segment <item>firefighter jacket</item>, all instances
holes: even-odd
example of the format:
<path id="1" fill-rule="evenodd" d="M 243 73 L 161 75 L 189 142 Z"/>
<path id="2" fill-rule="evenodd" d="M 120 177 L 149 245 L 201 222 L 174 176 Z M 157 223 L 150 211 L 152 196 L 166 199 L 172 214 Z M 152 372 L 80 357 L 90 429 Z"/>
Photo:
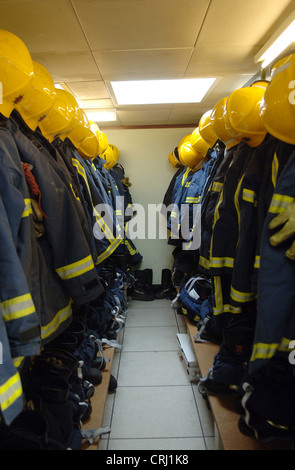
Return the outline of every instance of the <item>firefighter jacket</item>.
<path id="1" fill-rule="evenodd" d="M 52 141 L 52 147 L 56 150 L 57 154 L 63 162 L 68 172 L 69 176 L 71 180 L 70 184 L 73 189 L 73 192 L 80 202 L 83 208 L 84 213 L 86 218 L 88 229 L 86 229 L 86 233 L 89 233 L 90 239 L 89 243 L 91 252 L 95 261 L 97 257 L 95 242 L 93 231 L 93 220 L 92 215 L 89 214 L 89 201 L 85 199 L 83 186 L 80 181 L 78 173 L 75 167 L 72 162 L 73 155 L 76 151 L 71 141 L 67 138 L 63 141 L 57 137 Z"/>
<path id="2" fill-rule="evenodd" d="M 80 197 L 79 189 L 76 182 L 66 164 L 56 148 L 39 132 L 32 131 L 26 124 L 18 113 L 14 110 L 12 114 L 13 121 L 17 123 L 19 129 L 37 148 L 40 151 L 42 159 L 46 159 L 67 187 L 69 193 L 72 197 L 73 206 L 74 206 L 77 212 L 81 227 L 85 236 L 94 259 L 96 254 L 94 246 L 92 228 L 90 227 L 84 207 Z"/>
<path id="3" fill-rule="evenodd" d="M 82 229 L 77 212 L 73 204 L 73 200 L 68 188 L 46 159 L 42 159 L 40 152 L 30 140 L 20 132 L 15 122 L 11 121 L 10 131 L 19 151 L 22 162 L 31 165 L 32 173 L 39 187 L 39 201 L 42 210 L 46 241 L 50 250 L 50 254 L 55 273 L 61 281 L 64 290 L 75 303 L 80 304 L 88 302 L 95 299 L 102 293 L 103 289 L 97 274 L 87 241 Z"/>
<path id="4" fill-rule="evenodd" d="M 119 246 L 123 238 L 121 227 L 116 223 L 116 219 L 109 196 L 106 192 L 97 170 L 96 172 L 92 165 L 83 160 L 78 153 L 79 152 L 73 151 L 72 164 L 76 168 L 83 191 L 84 196 L 87 201 L 89 215 L 92 217 L 93 225 L 93 230 L 97 253 L 97 258 L 94 263 L 98 265 L 107 259 Z"/>
<path id="5" fill-rule="evenodd" d="M 199 253 L 200 253 L 199 262 L 199 269 L 200 273 L 209 274 L 209 265 L 210 245 L 212 233 L 213 221 L 214 213 L 226 172 L 233 156 L 233 151 L 227 152 L 224 151 L 224 146 L 219 140 L 212 150 L 217 151 L 217 157 L 213 165 L 205 186 L 202 197 L 201 220 L 201 243 Z"/>
<path id="6" fill-rule="evenodd" d="M 253 348 L 249 369 L 251 373 L 259 368 L 276 355 L 279 359 L 281 354 L 286 362 L 291 350 L 289 344 L 295 337 L 294 291 L 295 269 L 295 263 L 286 257 L 285 252 L 290 244 L 290 240 L 275 247 L 270 245 L 269 238 L 273 233 L 269 228 L 269 223 L 277 214 L 281 212 L 291 203 L 295 201 L 295 188 L 294 184 L 295 174 L 295 146 L 278 179 L 268 210 L 263 229 L 261 241 L 260 264 L 258 283 L 257 315 Z"/>
<path id="7" fill-rule="evenodd" d="M 15 164 L 14 159 L 18 154 L 16 146 L 7 129 L 0 127 L 0 149 L 1 169 L 0 173 L 1 217 L 1 259 L 0 268 L 1 272 L 0 293 L 2 316 L 6 326 L 12 357 L 26 356 L 38 353 L 40 348 L 40 322 L 30 290 L 30 279 L 26 276 L 31 259 L 27 256 L 31 247 L 26 245 L 30 237 L 26 237 L 28 227 L 26 218 L 30 208 L 30 201 L 25 186 L 24 177 L 21 166 Z"/>

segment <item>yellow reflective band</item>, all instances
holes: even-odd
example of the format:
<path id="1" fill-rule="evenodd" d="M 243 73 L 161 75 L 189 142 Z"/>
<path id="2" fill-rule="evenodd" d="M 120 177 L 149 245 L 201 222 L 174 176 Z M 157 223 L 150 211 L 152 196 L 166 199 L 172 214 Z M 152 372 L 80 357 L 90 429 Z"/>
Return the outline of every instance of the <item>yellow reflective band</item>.
<path id="1" fill-rule="evenodd" d="M 106 223 L 104 219 L 100 215 L 97 211 L 95 207 L 93 207 L 93 212 L 95 216 L 96 222 L 100 227 L 103 232 L 105 233 L 107 241 L 108 240 L 112 240 L 114 239 L 114 235 Z"/>
<path id="2" fill-rule="evenodd" d="M 216 192 L 220 192 L 222 190 L 223 184 L 224 183 L 218 182 L 213 182 L 211 186 L 210 190 Z"/>
<path id="3" fill-rule="evenodd" d="M 188 203 L 196 203 L 200 202 L 201 198 L 201 196 L 197 196 L 199 197 L 187 197 L 185 202 Z"/>
<path id="4" fill-rule="evenodd" d="M 178 218 L 178 212 L 172 211 L 170 215 L 170 217 L 174 218 Z"/>
<path id="5" fill-rule="evenodd" d="M 275 151 L 274 157 L 272 163 L 272 181 L 274 188 L 275 188 L 277 180 L 278 170 L 279 165 L 278 162 L 278 158 L 276 153 Z"/>
<path id="6" fill-rule="evenodd" d="M 190 169 L 188 166 L 182 178 L 182 187 L 185 183 L 185 179 L 186 180 L 189 173 Z"/>
<path id="7" fill-rule="evenodd" d="M 288 205 L 289 205 L 295 201 L 295 197 L 285 196 L 287 195 L 274 194 L 272 198 L 269 210 L 270 213 L 279 213 L 285 210 Z"/>
<path id="8" fill-rule="evenodd" d="M 125 242 L 125 243 L 127 247 L 129 252 L 132 256 L 138 253 L 138 250 L 133 248 L 132 247 L 128 241 L 127 238 Z"/>
<path id="9" fill-rule="evenodd" d="M 186 182 L 185 185 L 185 187 L 189 187 L 191 182 Z"/>
<path id="10" fill-rule="evenodd" d="M 76 168 L 79 174 L 82 176 L 85 181 L 90 197 L 91 197 L 91 193 L 88 182 L 85 170 L 78 160 L 77 160 L 74 158 L 72 158 L 72 162 L 73 164 Z M 92 198 L 91 199 L 92 201 Z"/>
<path id="11" fill-rule="evenodd" d="M 233 258 L 225 257 L 219 257 L 221 258 L 215 257 L 210 257 L 210 267 L 213 268 L 220 268 L 222 267 L 233 268 L 234 264 L 234 260 Z"/>
<path id="12" fill-rule="evenodd" d="M 231 290 L 230 295 L 233 300 L 242 303 L 251 301 L 257 298 L 256 294 L 243 292 L 238 291 L 231 286 Z"/>
<path id="13" fill-rule="evenodd" d="M 18 398 L 22 396 L 22 386 L 20 377 L 18 372 L 15 373 L 15 374 L 2 385 L 0 387 L 0 400 L 2 412 L 8 409 Z"/>
<path id="14" fill-rule="evenodd" d="M 122 210 L 116 210 L 115 213 L 117 215 L 122 215 Z"/>
<path id="15" fill-rule="evenodd" d="M 35 312 L 35 307 L 30 293 L 28 293 L 2 302 L 1 303 L 2 312 L 3 316 L 3 320 L 6 321 L 16 320 L 31 314 Z"/>
<path id="16" fill-rule="evenodd" d="M 31 199 L 29 198 L 25 198 L 24 200 L 25 206 L 22 214 L 22 218 L 29 216 L 31 213 L 32 215 Z"/>
<path id="17" fill-rule="evenodd" d="M 57 330 L 63 322 L 64 322 L 72 315 L 72 311 L 71 302 L 69 302 L 69 304 L 65 307 L 57 312 L 52 321 L 46 325 L 41 327 L 41 337 L 43 340 L 47 338 L 57 331 Z"/>
<path id="18" fill-rule="evenodd" d="M 14 366 L 17 368 L 19 368 L 21 365 L 24 359 L 24 357 L 15 357 L 17 358 L 12 358 Z"/>
<path id="19" fill-rule="evenodd" d="M 275 353 L 279 346 L 279 344 L 277 343 L 268 344 L 266 343 L 256 343 L 255 345 L 254 343 L 251 359 L 250 359 L 252 362 L 258 359 L 270 359 Z"/>
<path id="20" fill-rule="evenodd" d="M 63 280 L 66 280 L 74 278 L 81 275 L 94 269 L 94 264 L 91 255 L 90 255 L 85 258 L 76 262 L 63 267 L 57 268 L 56 271 Z"/>
<path id="21" fill-rule="evenodd" d="M 256 193 L 252 190 L 244 188 L 243 187 L 242 195 L 242 199 L 247 202 L 249 202 L 253 204 L 257 205 L 256 198 Z"/>
<path id="22" fill-rule="evenodd" d="M 205 267 L 203 268 L 209 269 L 210 265 L 210 261 L 204 257 L 200 256 L 199 261 L 200 266 Z"/>
<path id="23" fill-rule="evenodd" d="M 120 245 L 122 241 L 122 237 L 118 237 L 118 238 L 114 240 L 102 254 L 98 256 L 96 261 L 96 265 L 99 264 L 112 254 L 115 249 Z"/>
<path id="24" fill-rule="evenodd" d="M 254 268 L 259 269 L 260 267 L 260 256 L 256 255 L 255 258 L 254 264 Z"/>
<path id="25" fill-rule="evenodd" d="M 75 198 L 79 201 L 80 201 L 80 198 L 77 196 L 71 183 L 69 183 L 73 194 Z"/>

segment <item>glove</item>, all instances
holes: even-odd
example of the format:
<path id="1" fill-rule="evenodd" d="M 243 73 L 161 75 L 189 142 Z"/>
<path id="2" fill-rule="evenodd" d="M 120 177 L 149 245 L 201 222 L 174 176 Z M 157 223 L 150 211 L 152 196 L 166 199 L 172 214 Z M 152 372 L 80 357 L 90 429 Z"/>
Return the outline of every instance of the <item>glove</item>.
<path id="1" fill-rule="evenodd" d="M 271 246 L 276 246 L 289 239 L 295 235 L 295 202 L 293 202 L 282 212 L 275 217 L 269 224 L 269 229 L 272 230 L 282 225 L 284 226 L 273 235 L 269 238 Z M 295 261 L 295 241 L 293 241 L 290 247 L 286 252 L 286 256 L 290 259 Z"/>

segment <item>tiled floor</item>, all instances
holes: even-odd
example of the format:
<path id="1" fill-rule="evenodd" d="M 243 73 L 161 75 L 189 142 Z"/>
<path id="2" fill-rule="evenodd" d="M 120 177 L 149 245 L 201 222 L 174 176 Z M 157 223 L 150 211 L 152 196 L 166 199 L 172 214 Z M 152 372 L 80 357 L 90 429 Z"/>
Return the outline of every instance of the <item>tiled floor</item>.
<path id="1" fill-rule="evenodd" d="M 208 409 L 206 403 L 198 391 L 196 384 L 191 384 L 178 355 L 177 333 L 186 333 L 183 317 L 171 309 L 171 300 L 156 300 L 151 302 L 130 301 L 126 324 L 120 339 L 123 345 L 123 350 L 114 354 L 112 373 L 117 379 L 118 385 L 116 392 L 108 394 L 104 415 L 103 426 L 111 426 L 111 433 L 102 437 L 99 446 L 99 450 L 214 450 L 214 427 L 211 413 Z"/>

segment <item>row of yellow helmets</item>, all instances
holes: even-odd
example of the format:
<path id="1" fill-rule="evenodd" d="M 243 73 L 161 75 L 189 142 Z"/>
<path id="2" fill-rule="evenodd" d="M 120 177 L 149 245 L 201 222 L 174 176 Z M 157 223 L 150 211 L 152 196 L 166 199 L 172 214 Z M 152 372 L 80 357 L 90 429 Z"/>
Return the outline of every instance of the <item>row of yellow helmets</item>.
<path id="1" fill-rule="evenodd" d="M 72 143 L 84 159 L 93 159 L 98 156 L 107 162 L 103 165 L 108 169 L 112 168 L 119 158 L 119 150 L 115 145 L 109 144 L 107 136 L 99 128 L 95 122 L 89 121 L 85 113 L 79 106 L 75 97 L 68 91 L 55 88 L 52 77 L 45 67 L 32 60 L 30 53 L 23 41 L 15 35 L 5 30 L 0 29 L 0 113 L 9 119 L 13 109 L 17 110 L 27 125 L 35 132 L 38 126 L 43 135 L 51 142 L 57 137 L 63 140 L 67 137 Z"/>
<path id="2" fill-rule="evenodd" d="M 183 137 L 178 146 L 169 154 L 168 159 L 172 166 L 177 167 L 185 166 L 195 171 L 199 170 L 206 159 L 209 148 L 213 147 L 218 140 L 222 141 L 227 149 L 232 147 L 242 142 L 246 142 L 250 147 L 254 148 L 261 144 L 268 133 L 284 142 L 295 145 L 295 53 L 290 53 L 283 56 L 272 65 L 270 72 L 270 80 L 258 80 L 248 87 L 237 89 L 227 97 L 221 99 L 212 110 L 207 111 L 200 119 L 198 127 L 190 134 Z"/>

